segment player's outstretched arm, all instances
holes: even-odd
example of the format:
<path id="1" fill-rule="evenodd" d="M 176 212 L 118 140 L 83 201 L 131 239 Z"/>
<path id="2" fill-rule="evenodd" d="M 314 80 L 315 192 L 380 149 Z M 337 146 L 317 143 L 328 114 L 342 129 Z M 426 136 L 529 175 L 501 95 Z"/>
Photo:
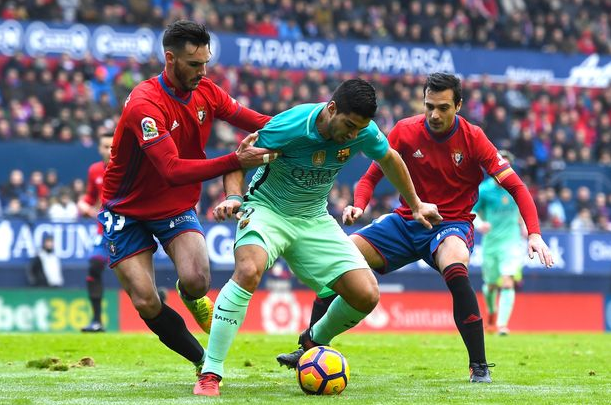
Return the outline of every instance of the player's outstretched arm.
<path id="1" fill-rule="evenodd" d="M 247 136 L 240 144 L 236 152 L 240 164 L 243 169 L 248 169 L 267 164 L 279 157 L 280 153 L 266 148 L 262 148 L 253 146 L 258 138 L 258 133 L 256 132 Z"/>
<path id="2" fill-rule="evenodd" d="M 401 194 L 411 209 L 414 219 L 419 222 L 428 229 L 431 229 L 433 225 L 439 224 L 443 219 L 439 213 L 436 205 L 422 202 L 417 194 L 407 167 L 398 153 L 394 149 L 390 148 L 384 157 L 378 161 L 384 174 L 394 186 Z"/>
<path id="3" fill-rule="evenodd" d="M 539 257 L 541 264 L 544 264 L 548 268 L 552 267 L 554 263 L 552 255 L 549 248 L 543 240 L 540 234 L 536 233 L 532 233 L 528 235 L 528 254 L 530 259 L 534 258 L 535 251 Z"/>
<path id="4" fill-rule="evenodd" d="M 238 213 L 243 201 L 242 193 L 245 175 L 245 171 L 239 170 L 224 175 L 223 180 L 226 199 L 215 207 L 213 210 L 213 216 L 218 223 L 232 217 L 235 213 L 238 220 L 239 218 Z"/>

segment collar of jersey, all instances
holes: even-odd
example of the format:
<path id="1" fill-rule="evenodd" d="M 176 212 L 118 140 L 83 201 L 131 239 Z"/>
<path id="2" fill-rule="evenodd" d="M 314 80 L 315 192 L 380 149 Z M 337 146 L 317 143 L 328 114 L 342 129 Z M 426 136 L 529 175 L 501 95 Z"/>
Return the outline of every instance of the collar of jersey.
<path id="1" fill-rule="evenodd" d="M 455 117 L 455 122 L 452 129 L 450 130 L 448 134 L 440 138 L 434 134 L 429 126 L 426 117 L 424 123 L 427 131 L 431 138 L 437 142 L 441 143 L 446 141 L 454 135 L 458 129 L 459 125 L 459 119 L 457 114 Z"/>
<path id="2" fill-rule="evenodd" d="M 327 103 L 323 102 L 315 105 L 315 106 L 308 116 L 306 124 L 307 131 L 307 135 L 309 138 L 311 131 L 317 134 L 319 138 L 326 140 L 322 136 L 318 131 L 316 127 L 316 119 L 318 115 L 322 110 Z"/>
<path id="3" fill-rule="evenodd" d="M 162 73 L 158 75 L 158 81 L 165 92 L 177 101 L 183 104 L 188 104 L 192 96 L 192 92 L 190 91 L 188 92 L 188 96 L 184 99 L 179 97 L 173 92 L 164 79 L 164 77 L 163 73 Z"/>

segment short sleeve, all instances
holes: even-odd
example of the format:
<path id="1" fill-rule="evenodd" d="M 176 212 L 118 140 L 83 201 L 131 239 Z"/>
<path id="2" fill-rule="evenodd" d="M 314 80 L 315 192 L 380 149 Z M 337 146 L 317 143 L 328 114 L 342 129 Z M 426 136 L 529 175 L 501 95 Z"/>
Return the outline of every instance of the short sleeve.
<path id="1" fill-rule="evenodd" d="M 368 127 L 363 130 L 365 137 L 363 145 L 363 153 L 371 159 L 378 160 L 384 157 L 390 147 L 389 143 L 386 137 L 379 129 L 375 122 L 371 121 Z"/>

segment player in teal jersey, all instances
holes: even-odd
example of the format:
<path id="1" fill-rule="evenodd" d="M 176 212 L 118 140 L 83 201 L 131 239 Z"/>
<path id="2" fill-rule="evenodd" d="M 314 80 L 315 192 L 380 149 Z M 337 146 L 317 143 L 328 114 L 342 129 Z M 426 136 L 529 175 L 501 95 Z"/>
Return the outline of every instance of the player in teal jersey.
<path id="1" fill-rule="evenodd" d="M 479 215 L 474 223 L 475 228 L 483 234 L 482 243 L 483 259 L 482 266 L 483 284 L 482 288 L 488 312 L 488 322 L 487 329 L 492 332 L 497 331 L 501 336 L 509 333 L 508 324 L 513 308 L 515 300 L 515 284 L 521 277 L 523 258 L 521 253 L 524 249 L 523 230 L 524 226 L 517 206 L 511 195 L 491 177 L 482 182 L 479 188 L 479 199 L 472 211 Z M 511 163 L 513 156 L 509 151 L 500 150 L 499 154 Z"/>
<path id="2" fill-rule="evenodd" d="M 414 212 L 414 218 L 429 229 L 442 220 L 435 205 L 421 202 L 416 193 L 406 165 L 372 120 L 377 107 L 374 88 L 364 80 L 354 79 L 343 82 L 336 90 L 328 103 L 299 105 L 274 117 L 259 133 L 256 145 L 268 147 L 281 153 L 279 158 L 257 170 L 246 194 L 242 199 L 243 171 L 224 176 L 227 200 L 214 209 L 216 220 L 223 220 L 241 210 L 234 249 L 236 267 L 232 278 L 221 290 L 216 300 L 208 347 L 200 384 L 204 395 L 219 396 L 219 383 L 224 373 L 223 364 L 233 340 L 244 319 L 249 302 L 264 272 L 282 255 L 297 277 L 322 297 L 338 293 L 327 313 L 301 336 L 305 348 L 321 344 L 329 345 L 332 338 L 358 324 L 377 304 L 379 297 L 377 282 L 363 256 L 326 208 L 329 193 L 339 172 L 351 158 L 361 152 L 378 163 L 387 177 L 403 196 Z"/>

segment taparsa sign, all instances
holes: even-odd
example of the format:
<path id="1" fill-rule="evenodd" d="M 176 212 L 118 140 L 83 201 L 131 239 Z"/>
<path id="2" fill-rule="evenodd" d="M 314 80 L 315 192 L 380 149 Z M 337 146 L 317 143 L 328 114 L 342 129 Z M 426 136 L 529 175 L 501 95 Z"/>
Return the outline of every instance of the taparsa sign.
<path id="1" fill-rule="evenodd" d="M 521 50 L 493 50 L 470 48 L 431 46 L 391 42 L 351 41 L 294 40 L 222 33 L 211 35 L 212 64 L 217 62 L 227 66 L 237 66 L 250 65 L 275 69 L 305 70 L 310 69 L 332 72 L 378 73 L 392 75 L 412 74 L 425 75 L 439 70 L 468 77 L 487 75 L 497 80 L 513 80 L 519 82 L 541 82 L 591 87 L 607 87 L 611 82 L 611 56 L 550 53 Z M 26 22 L 5 19 L 0 25 L 0 54 L 10 56 L 18 52 L 25 52 L 31 56 L 67 54 L 76 59 L 82 59 L 89 51 L 97 59 L 102 61 L 109 57 L 118 58 L 132 57 L 142 63 L 156 56 L 160 61 L 164 60 L 162 42 L 163 31 L 140 27 L 117 27 L 106 25 L 59 24 L 36 21 Z"/>

